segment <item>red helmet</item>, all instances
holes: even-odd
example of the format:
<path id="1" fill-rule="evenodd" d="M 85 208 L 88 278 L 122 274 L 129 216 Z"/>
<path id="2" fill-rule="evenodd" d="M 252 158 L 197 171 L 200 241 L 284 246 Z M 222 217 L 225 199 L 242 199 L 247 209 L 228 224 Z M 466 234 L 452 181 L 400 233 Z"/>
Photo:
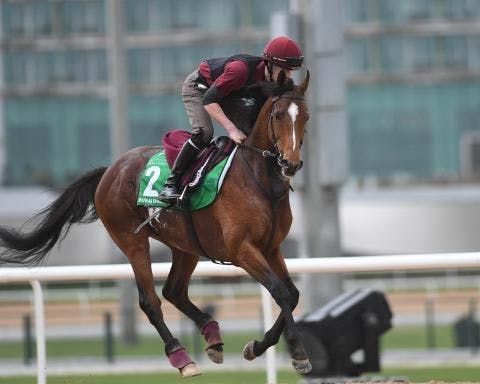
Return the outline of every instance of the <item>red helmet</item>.
<path id="1" fill-rule="evenodd" d="M 264 57 L 269 61 L 278 66 L 291 70 L 302 67 L 303 59 L 303 54 L 297 42 L 285 36 L 281 36 L 273 39 L 267 44 L 263 52 Z"/>

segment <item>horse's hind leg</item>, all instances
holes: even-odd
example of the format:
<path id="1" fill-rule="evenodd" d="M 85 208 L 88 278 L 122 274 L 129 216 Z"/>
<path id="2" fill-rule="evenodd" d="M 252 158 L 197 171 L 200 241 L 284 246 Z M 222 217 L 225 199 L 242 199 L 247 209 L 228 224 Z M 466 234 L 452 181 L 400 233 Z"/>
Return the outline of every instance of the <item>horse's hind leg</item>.
<path id="1" fill-rule="evenodd" d="M 116 243 L 124 252 L 129 260 L 134 272 L 139 294 L 139 305 L 148 318 L 151 324 L 155 327 L 165 344 L 165 351 L 172 366 L 178 369 L 183 377 L 195 376 L 201 373 L 184 348 L 180 343 L 171 333 L 164 321 L 163 314 L 161 308 L 161 303 L 156 293 L 150 258 L 148 236 L 142 233 L 136 235 L 123 233 L 121 237 L 112 236 Z"/>
<path id="2" fill-rule="evenodd" d="M 200 330 L 206 341 L 206 350 L 207 354 L 212 361 L 219 364 L 223 362 L 223 342 L 218 324 L 209 314 L 203 312 L 196 306 L 191 301 L 188 296 L 188 287 L 191 276 L 198 262 L 198 256 L 186 253 L 176 249 L 172 249 L 172 266 L 162 292 L 164 297 L 178 308 L 182 312 L 192 320 Z"/>

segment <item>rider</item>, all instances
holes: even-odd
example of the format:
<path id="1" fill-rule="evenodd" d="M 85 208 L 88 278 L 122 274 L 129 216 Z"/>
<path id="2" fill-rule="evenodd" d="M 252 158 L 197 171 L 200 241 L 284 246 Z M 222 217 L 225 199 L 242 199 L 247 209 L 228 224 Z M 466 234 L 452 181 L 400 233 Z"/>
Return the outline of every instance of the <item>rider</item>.
<path id="1" fill-rule="evenodd" d="M 281 36 L 273 39 L 267 44 L 263 52 L 263 56 L 256 56 L 245 54 L 239 54 L 226 58 L 214 58 L 203 61 L 195 71 L 186 78 L 182 88 L 182 97 L 192 130 L 192 136 L 183 146 L 159 195 L 160 200 L 169 203 L 174 203 L 180 196 L 180 183 L 183 175 L 201 150 L 206 147 L 213 137 L 213 131 L 212 118 L 220 124 L 228 133 L 230 138 L 238 144 L 242 143 L 246 138 L 245 134 L 226 116 L 219 104 L 220 100 L 233 91 L 260 81 L 275 81 L 282 68 L 289 78 L 291 70 L 299 69 L 302 65 L 303 59 L 303 54 L 297 42 L 285 36 Z"/>

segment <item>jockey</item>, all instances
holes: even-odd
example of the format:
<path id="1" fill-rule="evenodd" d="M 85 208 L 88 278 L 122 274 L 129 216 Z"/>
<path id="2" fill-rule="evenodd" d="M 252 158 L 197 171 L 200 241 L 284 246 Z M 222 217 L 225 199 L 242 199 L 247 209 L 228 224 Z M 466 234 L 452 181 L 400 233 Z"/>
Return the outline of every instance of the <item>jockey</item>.
<path id="1" fill-rule="evenodd" d="M 256 56 L 245 54 L 239 54 L 226 58 L 214 58 L 203 61 L 195 71 L 186 78 L 182 88 L 182 97 L 192 130 L 192 136 L 183 146 L 172 168 L 171 173 L 159 195 L 161 201 L 174 204 L 180 196 L 180 183 L 183 176 L 200 151 L 208 145 L 213 136 L 212 118 L 228 132 L 229 137 L 239 145 L 246 139 L 245 134 L 226 116 L 219 104 L 220 100 L 233 91 L 260 81 L 275 81 L 282 68 L 290 78 L 291 70 L 302 68 L 303 54 L 297 42 L 285 36 L 281 36 L 273 39 L 267 44 L 263 52 L 263 56 Z"/>

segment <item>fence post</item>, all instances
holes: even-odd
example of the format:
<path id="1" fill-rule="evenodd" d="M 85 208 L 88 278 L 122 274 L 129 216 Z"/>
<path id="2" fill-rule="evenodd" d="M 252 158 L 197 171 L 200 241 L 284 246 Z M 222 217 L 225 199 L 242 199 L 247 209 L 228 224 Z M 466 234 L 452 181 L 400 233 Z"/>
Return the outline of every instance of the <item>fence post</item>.
<path id="1" fill-rule="evenodd" d="M 45 319 L 44 308 L 43 293 L 41 285 L 37 279 L 30 281 L 33 291 L 34 303 L 35 321 L 36 339 L 37 361 L 37 384 L 46 384 L 46 356 L 45 333 Z"/>
<path id="2" fill-rule="evenodd" d="M 30 365 L 32 361 L 33 355 L 33 342 L 31 324 L 31 315 L 27 314 L 23 316 L 23 332 L 24 362 L 25 365 Z"/>
<path id="3" fill-rule="evenodd" d="M 261 294 L 262 306 L 263 320 L 264 332 L 268 331 L 272 327 L 274 323 L 273 319 L 272 306 L 272 301 L 271 296 L 269 292 L 265 287 L 261 286 Z M 275 345 L 267 349 L 266 354 L 267 384 L 277 384 L 276 358 L 275 349 Z"/>
<path id="4" fill-rule="evenodd" d="M 106 358 L 108 362 L 113 363 L 114 361 L 114 341 L 112 327 L 112 317 L 110 312 L 106 312 L 104 315 L 104 320 L 105 342 L 105 350 Z"/>
<path id="5" fill-rule="evenodd" d="M 471 325 L 469 328 L 469 338 L 472 342 L 471 347 L 471 354 L 473 355 L 477 353 L 479 348 L 479 327 L 477 322 L 476 321 L 476 300 L 472 298 L 469 302 L 469 316 L 471 321 Z"/>
<path id="6" fill-rule="evenodd" d="M 435 323 L 434 316 L 434 299 L 427 299 L 425 304 L 426 314 L 426 333 L 427 349 L 435 349 L 436 347 Z"/>

